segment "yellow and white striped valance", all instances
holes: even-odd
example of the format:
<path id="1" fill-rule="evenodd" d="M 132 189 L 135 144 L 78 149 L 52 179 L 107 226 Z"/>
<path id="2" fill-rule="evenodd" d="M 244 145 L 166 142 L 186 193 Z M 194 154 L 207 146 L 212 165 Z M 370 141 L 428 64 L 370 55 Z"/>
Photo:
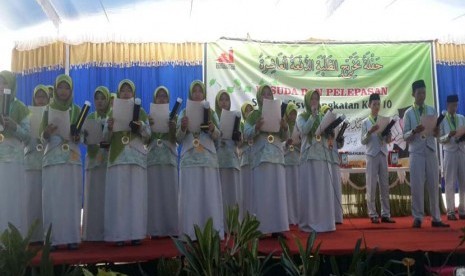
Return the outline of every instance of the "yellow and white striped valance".
<path id="1" fill-rule="evenodd" d="M 70 46 L 70 66 L 83 66 L 87 65 L 96 66 L 108 66 L 123 67 L 136 65 L 145 66 L 158 66 L 167 64 L 180 65 L 198 65 L 202 64 L 203 43 L 122 43 L 110 42 L 108 43 L 86 43 Z"/>
<path id="2" fill-rule="evenodd" d="M 457 65 L 464 65 L 465 63 L 465 45 L 463 44 L 442 44 L 436 43 L 435 47 L 436 49 L 436 60 L 438 64 Z"/>
<path id="3" fill-rule="evenodd" d="M 48 68 L 53 69 L 63 68 L 65 63 L 65 44 L 61 42 L 54 42 L 54 43 L 43 46 L 37 48 L 32 50 L 20 51 L 16 49 L 12 49 L 12 71 L 16 73 L 28 73 L 35 72 L 44 68 Z"/>

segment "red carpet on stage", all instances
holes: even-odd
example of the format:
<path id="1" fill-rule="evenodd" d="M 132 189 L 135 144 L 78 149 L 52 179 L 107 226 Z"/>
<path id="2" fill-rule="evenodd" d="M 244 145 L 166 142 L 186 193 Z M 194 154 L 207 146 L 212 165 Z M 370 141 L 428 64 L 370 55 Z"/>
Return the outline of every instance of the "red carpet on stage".
<path id="1" fill-rule="evenodd" d="M 398 222 L 394 224 L 373 224 L 366 218 L 345 219 L 343 224 L 338 226 L 335 232 L 317 234 L 317 240 L 322 242 L 320 253 L 326 255 L 342 255 L 352 253 L 356 243 L 357 239 L 364 237 L 369 248 L 376 248 L 379 253 L 396 250 L 407 252 L 422 251 L 445 253 L 451 252 L 458 244 L 463 233 L 460 229 L 465 227 L 465 221 L 461 220 L 454 222 L 450 222 L 452 228 L 431 228 L 431 218 L 425 218 L 421 229 L 412 229 L 412 217 L 393 218 Z M 163 257 L 172 257 L 180 255 L 169 237 L 152 240 L 144 240 L 142 245 L 118 247 L 114 244 L 101 242 L 85 242 L 81 244 L 79 250 L 72 251 L 65 249 L 59 249 L 51 254 L 54 264 L 86 264 L 132 262 L 141 262 L 153 260 Z M 278 239 L 265 238 L 260 241 L 259 249 L 264 255 L 270 253 L 281 254 Z M 291 227 L 291 231 L 285 233 L 292 252 L 297 253 L 297 247 L 294 241 L 294 237 L 299 238 L 304 245 L 309 233 L 300 232 L 296 227 Z M 34 260 L 33 265 L 37 265 L 40 261 L 40 254 Z M 457 250 L 461 253 L 465 253 L 465 245 Z"/>

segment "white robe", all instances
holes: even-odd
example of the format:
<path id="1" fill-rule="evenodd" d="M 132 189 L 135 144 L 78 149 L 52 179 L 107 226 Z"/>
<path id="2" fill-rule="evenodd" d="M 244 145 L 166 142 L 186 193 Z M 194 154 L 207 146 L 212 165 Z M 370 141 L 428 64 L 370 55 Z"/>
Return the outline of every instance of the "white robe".
<path id="1" fill-rule="evenodd" d="M 28 230 L 27 209 L 24 203 L 27 199 L 27 192 L 24 175 L 24 166 L 20 163 L 0 163 L 0 229 L 1 233 L 8 228 L 8 223 L 12 223 L 21 233 L 23 235 L 27 234 Z"/>
<path id="2" fill-rule="evenodd" d="M 104 241 L 104 228 L 105 194 L 105 186 L 107 166 L 101 166 L 86 170 L 85 182 L 83 222 L 83 240 L 90 241 Z"/>
<path id="3" fill-rule="evenodd" d="M 284 165 L 265 162 L 253 169 L 253 182 L 251 192 L 251 213 L 255 215 L 260 222 L 259 230 L 264 234 L 277 233 L 289 230 L 289 225 L 287 205 L 285 170 Z"/>
<path id="4" fill-rule="evenodd" d="M 137 165 L 126 165 L 120 164 L 111 166 L 107 170 L 105 192 L 104 237 L 105 241 L 113 241 L 113 242 L 145 239 L 147 230 L 147 173 L 145 168 Z"/>
<path id="5" fill-rule="evenodd" d="M 240 202 L 240 174 L 239 170 L 232 168 L 220 168 L 219 171 L 221 182 L 222 196 L 224 211 L 224 216 L 226 217 L 228 207 L 233 207 Z"/>
<path id="6" fill-rule="evenodd" d="M 152 236 L 175 236 L 179 234 L 178 227 L 178 172 L 176 167 L 169 165 L 155 165 L 147 167 L 148 193 L 148 219 L 147 224 L 148 230 L 148 234 Z"/>
<path id="7" fill-rule="evenodd" d="M 47 232 L 49 225 L 52 225 L 52 234 L 51 239 L 52 245 L 60 245 L 74 243 L 79 243 L 81 240 L 81 223 L 82 191 L 82 166 L 71 164 L 59 164 L 57 165 L 50 165 L 43 168 L 42 173 L 42 201 L 44 228 L 44 233 Z"/>
<path id="8" fill-rule="evenodd" d="M 28 223 L 29 227 L 35 223 L 37 223 L 35 230 L 32 235 L 31 242 L 39 242 L 44 240 L 43 224 L 42 203 L 42 170 L 26 170 L 25 172 L 27 192 L 27 198 L 26 202 L 27 206 L 27 213 Z"/>
<path id="9" fill-rule="evenodd" d="M 209 218 L 213 218 L 213 227 L 218 231 L 221 238 L 224 236 L 223 211 L 222 196 L 219 173 L 217 168 L 205 167 L 185 167 L 180 169 L 179 202 L 179 228 L 180 234 L 186 234 L 195 240 L 194 225 L 199 225 L 202 230 Z"/>
<path id="10" fill-rule="evenodd" d="M 326 232 L 336 230 L 335 223 L 334 198 L 334 190 L 331 183 L 331 169 L 328 167 L 332 166 L 328 162 L 316 160 L 308 160 L 301 164 L 301 169 L 300 194 L 299 202 L 300 206 L 299 213 L 300 217 L 299 222 L 299 228 L 303 231 L 310 232 L 313 230 L 317 232 Z"/>
<path id="11" fill-rule="evenodd" d="M 245 166 L 241 166 L 240 175 L 240 196 L 241 194 L 240 203 L 240 211 L 241 217 L 245 217 L 243 216 L 248 212 L 250 213 L 251 200 L 252 178 L 253 177 L 252 172 L 250 165 L 243 165 Z"/>
<path id="12" fill-rule="evenodd" d="M 299 193 L 298 189 L 299 183 L 298 185 L 299 179 L 299 165 L 290 165 L 285 167 L 286 175 L 285 180 L 286 178 L 286 185 L 287 203 L 289 222 L 289 224 L 295 225 L 298 224 L 298 208 L 299 204 L 298 201 Z"/>

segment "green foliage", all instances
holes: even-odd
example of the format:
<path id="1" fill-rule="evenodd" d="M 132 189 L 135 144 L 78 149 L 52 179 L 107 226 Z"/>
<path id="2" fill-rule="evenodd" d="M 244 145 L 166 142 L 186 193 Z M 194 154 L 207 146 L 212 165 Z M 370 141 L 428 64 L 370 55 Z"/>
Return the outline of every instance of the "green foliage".
<path id="1" fill-rule="evenodd" d="M 371 262 L 373 255 L 377 252 L 376 248 L 369 251 L 365 242 L 363 247 L 365 248 L 361 249 L 362 239 L 358 239 L 355 247 L 353 252 L 353 256 L 349 268 L 346 272 L 342 274 L 340 273 L 334 256 L 331 256 L 330 261 L 333 274 L 338 276 L 343 275 L 352 276 L 364 276 L 362 275 L 378 276 L 385 275 L 385 272 L 388 272 L 388 269 L 392 262 L 388 262 L 382 267 L 377 265 L 373 265 Z"/>
<path id="2" fill-rule="evenodd" d="M 273 267 L 269 262 L 273 254 L 261 259 L 258 254 L 258 245 L 261 234 L 258 230 L 259 224 L 255 217 L 246 214 L 241 222 L 239 219 L 239 210 L 237 206 L 228 209 L 226 220 L 227 230 L 224 242 L 221 244 L 219 233 L 213 229 L 213 224 L 212 219 L 208 220 L 202 231 L 198 225 L 194 225 L 195 237 L 195 241 L 185 234 L 183 239 L 173 239 L 176 246 L 181 253 L 185 257 L 186 265 L 183 269 L 190 274 L 195 275 L 263 275 Z"/>
<path id="3" fill-rule="evenodd" d="M 312 232 L 307 239 L 307 243 L 305 249 L 304 247 L 298 238 L 294 238 L 299 250 L 299 260 L 297 263 L 291 254 L 290 250 L 285 240 L 281 238 L 279 240 L 281 247 L 283 251 L 281 257 L 281 264 L 288 275 L 294 276 L 307 275 L 315 275 L 318 273 L 321 260 L 319 252 L 321 244 L 321 241 L 314 249 L 316 237 L 316 232 Z"/>
<path id="4" fill-rule="evenodd" d="M 239 220 L 239 208 L 236 206 L 232 208 L 228 208 L 226 218 L 226 225 L 227 227 L 223 257 L 227 272 L 227 275 L 263 275 L 273 267 L 270 263 L 272 257 L 272 253 L 264 258 L 260 258 L 258 255 L 258 249 L 259 239 L 262 235 L 260 231 L 258 230 L 260 223 L 256 218 L 248 213 L 244 215 L 242 221 Z"/>
<path id="5" fill-rule="evenodd" d="M 97 274 L 96 273 L 95 276 L 126 276 L 126 274 L 124 274 L 116 272 L 108 271 L 104 269 L 99 268 Z M 82 274 L 77 274 L 79 275 L 90 276 L 94 276 L 94 275 L 93 273 L 86 269 L 82 269 Z"/>
<path id="6" fill-rule="evenodd" d="M 209 218 L 202 232 L 198 225 L 194 225 L 194 229 L 196 240 L 191 239 L 188 235 L 184 235 L 185 241 L 178 239 L 173 239 L 176 246 L 180 253 L 185 257 L 188 264 L 184 269 L 189 273 L 196 275 L 203 275 L 208 276 L 219 275 L 220 271 L 220 238 L 218 232 L 213 229 L 213 222 L 211 218 Z"/>
<path id="7" fill-rule="evenodd" d="M 176 276 L 180 275 L 182 268 L 182 264 L 179 258 L 175 258 L 169 259 L 162 258 L 158 261 L 157 268 L 157 275 L 172 276 Z"/>
<path id="8" fill-rule="evenodd" d="M 37 226 L 36 222 L 29 230 L 27 235 L 24 239 L 18 229 L 13 225 L 10 222 L 7 229 L 0 235 L 0 275 L 7 275 L 18 276 L 25 275 L 27 267 L 31 262 L 38 252 L 39 248 L 31 248 L 29 245 L 32 234 Z"/>
<path id="9" fill-rule="evenodd" d="M 54 269 L 53 264 L 51 260 L 50 254 L 51 250 L 51 228 L 52 226 L 50 225 L 47 231 L 47 232 L 43 248 L 42 249 L 41 261 L 40 266 L 40 275 L 54 275 Z"/>

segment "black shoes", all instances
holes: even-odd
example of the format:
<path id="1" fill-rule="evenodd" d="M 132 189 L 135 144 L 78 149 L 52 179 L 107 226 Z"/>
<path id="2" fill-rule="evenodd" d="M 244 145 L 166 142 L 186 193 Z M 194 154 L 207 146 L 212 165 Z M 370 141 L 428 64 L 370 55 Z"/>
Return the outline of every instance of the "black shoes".
<path id="1" fill-rule="evenodd" d="M 280 232 L 274 232 L 276 233 L 272 233 L 271 237 L 274 238 L 281 238 L 285 239 L 286 238 L 284 234 Z"/>
<path id="2" fill-rule="evenodd" d="M 382 216 L 381 219 L 381 220 L 377 217 L 372 217 L 370 218 L 371 222 L 371 223 L 375 224 L 379 224 L 380 222 L 383 223 L 395 223 L 395 220 L 394 220 L 389 217 Z"/>
<path id="3" fill-rule="evenodd" d="M 131 245 L 136 246 L 141 245 L 142 244 L 141 240 L 132 240 L 131 243 Z"/>
<path id="4" fill-rule="evenodd" d="M 68 250 L 77 250 L 79 248 L 77 243 L 71 243 L 67 245 Z"/>
<path id="5" fill-rule="evenodd" d="M 458 220 L 456 216 L 454 215 L 456 214 L 448 214 L 447 216 L 447 220 L 452 221 L 457 221 Z"/>
<path id="6" fill-rule="evenodd" d="M 421 228 L 421 226 L 422 222 L 420 220 L 416 219 L 415 219 L 412 226 L 414 228 Z"/>
<path id="7" fill-rule="evenodd" d="M 389 217 L 382 217 L 381 220 L 382 223 L 396 223 L 395 220 L 394 220 Z"/>
<path id="8" fill-rule="evenodd" d="M 463 215 L 459 215 L 459 219 L 464 220 L 465 220 L 465 214 Z"/>
<path id="9" fill-rule="evenodd" d="M 445 228 L 450 227 L 450 225 L 442 222 L 443 221 L 432 221 L 432 227 L 436 227 Z"/>

